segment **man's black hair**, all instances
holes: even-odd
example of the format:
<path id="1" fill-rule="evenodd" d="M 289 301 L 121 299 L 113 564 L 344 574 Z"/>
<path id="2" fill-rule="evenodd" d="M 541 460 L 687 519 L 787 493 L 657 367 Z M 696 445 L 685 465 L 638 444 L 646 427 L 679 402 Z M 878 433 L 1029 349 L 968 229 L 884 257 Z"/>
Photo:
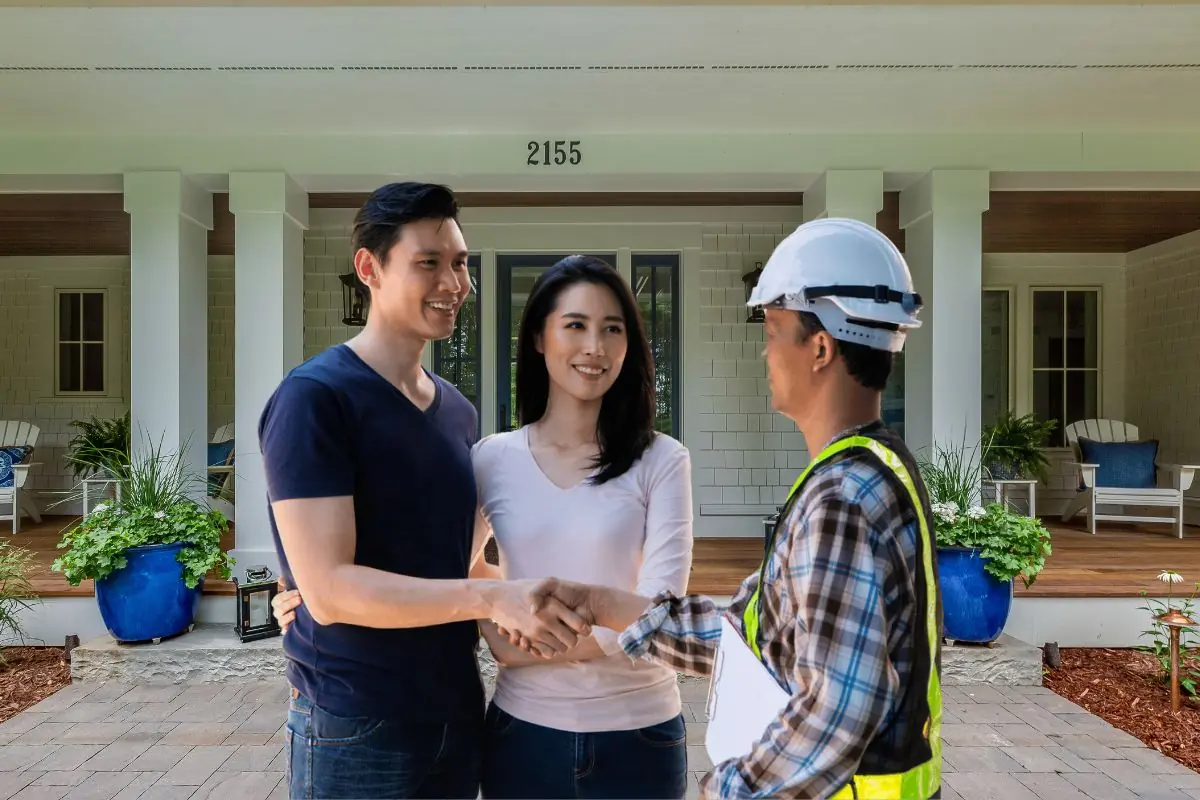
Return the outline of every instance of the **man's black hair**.
<path id="1" fill-rule="evenodd" d="M 352 236 L 352 253 L 366 247 L 383 264 L 392 248 L 400 238 L 402 229 L 405 224 L 424 219 L 456 220 L 460 209 L 452 190 L 443 185 L 417 182 L 397 182 L 380 187 L 370 195 L 356 215 Z"/>
<path id="2" fill-rule="evenodd" d="M 893 354 L 888 351 L 872 348 L 858 343 L 835 340 L 837 348 L 846 364 L 848 373 L 861 385 L 867 388 L 881 391 L 885 390 L 893 365 Z M 801 333 L 800 340 L 805 341 L 813 335 L 826 330 L 818 317 L 810 312 L 797 311 L 800 321 Z M 881 324 L 879 327 L 895 330 L 895 326 Z"/>

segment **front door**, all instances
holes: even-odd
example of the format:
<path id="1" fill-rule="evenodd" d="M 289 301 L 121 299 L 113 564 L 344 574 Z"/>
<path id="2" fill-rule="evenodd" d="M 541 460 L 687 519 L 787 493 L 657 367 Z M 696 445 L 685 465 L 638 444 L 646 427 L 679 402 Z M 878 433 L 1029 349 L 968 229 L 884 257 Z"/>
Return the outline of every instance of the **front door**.
<path id="1" fill-rule="evenodd" d="M 520 322 L 529 294 L 539 276 L 568 254 L 501 254 L 496 255 L 497 312 L 496 384 L 497 388 L 496 431 L 508 431 L 518 427 L 516 412 L 516 365 L 517 345 Z M 598 253 L 593 255 L 616 267 L 616 253 Z"/>

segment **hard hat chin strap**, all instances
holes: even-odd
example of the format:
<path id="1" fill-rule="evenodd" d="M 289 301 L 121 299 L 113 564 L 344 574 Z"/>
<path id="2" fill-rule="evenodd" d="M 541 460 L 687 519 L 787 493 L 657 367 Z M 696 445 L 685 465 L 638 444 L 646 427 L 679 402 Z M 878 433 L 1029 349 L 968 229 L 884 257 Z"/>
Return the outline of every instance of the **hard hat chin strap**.
<path id="1" fill-rule="evenodd" d="M 871 285 L 835 285 L 807 287 L 802 292 L 804 300 L 808 302 L 818 298 L 837 297 L 872 300 L 882 304 L 891 302 L 900 304 L 907 313 L 911 314 L 924 305 L 919 294 L 914 292 L 898 292 L 885 284 Z"/>

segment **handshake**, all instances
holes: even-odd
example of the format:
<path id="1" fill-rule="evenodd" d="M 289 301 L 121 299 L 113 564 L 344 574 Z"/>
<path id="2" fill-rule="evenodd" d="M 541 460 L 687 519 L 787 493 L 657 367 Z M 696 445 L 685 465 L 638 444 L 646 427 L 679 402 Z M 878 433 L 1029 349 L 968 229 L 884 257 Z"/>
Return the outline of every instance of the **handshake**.
<path id="1" fill-rule="evenodd" d="M 605 590 L 600 587 L 548 578 L 544 579 L 497 582 L 495 593 L 490 593 L 491 618 L 501 635 L 507 637 L 510 644 L 532 655 L 549 658 L 568 651 L 590 635 L 592 626 L 611 627 L 604 598 Z"/>
<path id="2" fill-rule="evenodd" d="M 510 644 L 535 657 L 550 658 L 568 651 L 590 635 L 592 626 L 613 627 L 621 621 L 610 615 L 610 609 L 619 609 L 621 593 L 601 587 L 548 578 L 506 581 L 485 579 L 466 581 L 471 586 L 476 619 L 491 619 Z M 303 602 L 299 590 L 286 590 L 280 580 L 280 592 L 272 601 L 273 613 L 285 633 L 295 619 L 296 610 Z M 618 599 L 609 603 L 610 596 Z M 640 609 L 644 603 L 635 603 Z"/>

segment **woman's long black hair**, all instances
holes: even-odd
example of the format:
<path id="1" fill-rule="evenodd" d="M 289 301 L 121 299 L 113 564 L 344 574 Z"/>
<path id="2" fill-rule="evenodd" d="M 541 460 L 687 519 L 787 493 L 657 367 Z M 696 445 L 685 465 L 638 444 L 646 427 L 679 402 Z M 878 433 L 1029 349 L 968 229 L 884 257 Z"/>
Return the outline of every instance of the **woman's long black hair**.
<path id="1" fill-rule="evenodd" d="M 602 259 L 581 255 L 572 255 L 561 260 L 538 277 L 530 293 L 521 322 L 517 346 L 516 371 L 516 411 L 519 424 L 523 426 L 539 421 L 546 411 L 549 392 L 549 377 L 543 354 L 538 352 L 536 343 L 562 292 L 574 284 L 585 282 L 600 285 L 611 290 L 621 305 L 628 345 L 622 368 L 611 388 L 603 397 L 597 425 L 599 453 L 594 464 L 599 470 L 592 480 L 596 484 L 602 484 L 623 474 L 639 459 L 653 440 L 655 419 L 654 363 L 634 294 L 618 271 Z"/>

